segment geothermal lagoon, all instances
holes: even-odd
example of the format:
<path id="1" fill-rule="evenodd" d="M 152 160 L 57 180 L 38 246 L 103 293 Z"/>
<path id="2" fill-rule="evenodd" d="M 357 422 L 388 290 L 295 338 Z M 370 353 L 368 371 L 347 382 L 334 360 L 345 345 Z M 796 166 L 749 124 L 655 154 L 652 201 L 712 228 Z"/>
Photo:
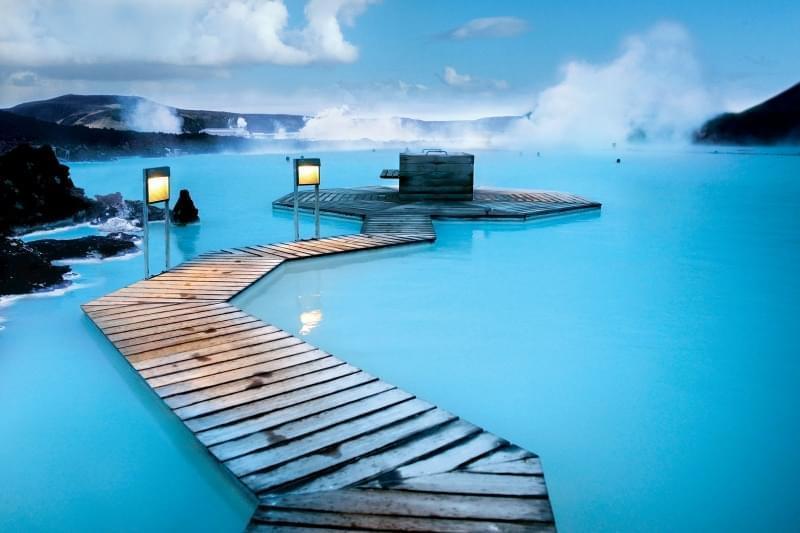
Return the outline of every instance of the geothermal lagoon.
<path id="1" fill-rule="evenodd" d="M 800 261 L 800 157 L 790 150 L 691 149 L 627 151 L 476 152 L 475 186 L 568 191 L 603 202 L 602 210 L 526 222 L 435 222 L 436 243 L 287 264 L 235 300 L 240 308 L 540 455 L 557 524 L 564 531 L 664 530 L 788 530 L 798 521 L 791 490 L 800 473 L 796 444 L 800 435 L 797 415 L 800 342 L 792 331 L 800 314 L 800 284 L 794 268 Z M 0 502 L 3 530 L 161 530 L 240 531 L 248 522 L 254 504 L 137 376 L 80 309 L 80 305 L 138 280 L 144 275 L 141 253 L 110 260 L 71 263 L 78 277 L 66 291 L 3 300 L 0 312 L 0 403 L 0 429 L 7 437 L 0 444 L 6 491 Z M 170 229 L 173 264 L 219 249 L 292 239 L 292 213 L 272 209 L 272 201 L 291 191 L 291 169 L 283 154 L 215 155 L 70 164 L 72 180 L 90 195 L 119 191 L 130 200 L 141 196 L 141 168 L 170 165 L 174 191 L 188 187 L 200 212 L 201 223 Z M 323 188 L 380 185 L 379 170 L 396 166 L 397 151 L 314 153 L 323 163 Z M 323 216 L 322 236 L 359 232 L 359 221 Z M 86 225 L 25 238 L 68 237 L 97 233 Z M 160 225 L 152 225 L 153 269 L 162 264 Z M 302 236 L 313 235 L 312 217 L 302 216 Z"/>

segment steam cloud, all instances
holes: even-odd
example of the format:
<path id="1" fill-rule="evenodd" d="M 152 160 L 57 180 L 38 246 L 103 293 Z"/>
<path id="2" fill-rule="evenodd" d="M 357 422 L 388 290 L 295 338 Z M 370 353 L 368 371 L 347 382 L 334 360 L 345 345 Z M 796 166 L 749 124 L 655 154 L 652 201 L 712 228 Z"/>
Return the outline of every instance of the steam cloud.
<path id="1" fill-rule="evenodd" d="M 520 121 L 510 133 L 526 137 L 537 142 L 591 144 L 625 140 L 638 137 L 661 142 L 671 142 L 685 140 L 690 130 L 698 125 L 716 107 L 703 83 L 699 66 L 694 56 L 689 35 L 682 26 L 672 23 L 661 23 L 642 35 L 631 36 L 624 42 L 621 54 L 608 64 L 596 65 L 583 62 L 570 62 L 563 68 L 564 78 L 560 83 L 543 91 L 539 96 L 529 121 Z"/>
<path id="2" fill-rule="evenodd" d="M 182 132 L 183 119 L 177 115 L 175 109 L 147 100 L 140 100 L 125 117 L 125 121 L 128 127 L 134 131 L 147 132 L 178 133 Z"/>
<path id="3" fill-rule="evenodd" d="M 423 123 L 388 117 L 370 119 L 360 118 L 348 107 L 328 109 L 309 120 L 299 134 L 301 139 L 344 142 L 370 140 L 382 143 L 435 142 L 453 147 L 475 148 L 536 146 L 545 144 L 607 146 L 612 142 L 644 140 L 666 143 L 686 141 L 691 130 L 699 125 L 707 116 L 721 107 L 704 86 L 699 65 L 694 56 L 690 36 L 681 25 L 666 22 L 658 24 L 643 34 L 630 36 L 624 41 L 619 55 L 609 63 L 597 64 L 573 60 L 562 67 L 563 77 L 560 82 L 531 97 L 531 113 L 503 121 L 485 122 L 461 122 L 449 128 L 425 128 Z"/>

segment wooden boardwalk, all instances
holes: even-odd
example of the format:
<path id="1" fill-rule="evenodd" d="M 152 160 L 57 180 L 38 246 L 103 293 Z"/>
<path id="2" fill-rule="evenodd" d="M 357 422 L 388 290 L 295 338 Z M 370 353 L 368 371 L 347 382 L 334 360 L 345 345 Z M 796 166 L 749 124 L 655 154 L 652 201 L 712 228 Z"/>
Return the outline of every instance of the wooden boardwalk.
<path id="1" fill-rule="evenodd" d="M 229 303 L 231 298 L 285 262 L 333 254 L 433 241 L 435 236 L 428 214 L 410 213 L 369 214 L 364 223 L 364 233 L 297 242 L 259 245 L 203 254 L 150 279 L 133 284 L 82 306 L 88 315 L 152 389 L 197 438 L 260 502 L 249 526 L 253 530 L 282 531 L 329 530 L 428 531 L 552 531 L 555 527 L 541 466 L 537 456 L 365 372 L 332 355 L 246 313 Z"/>

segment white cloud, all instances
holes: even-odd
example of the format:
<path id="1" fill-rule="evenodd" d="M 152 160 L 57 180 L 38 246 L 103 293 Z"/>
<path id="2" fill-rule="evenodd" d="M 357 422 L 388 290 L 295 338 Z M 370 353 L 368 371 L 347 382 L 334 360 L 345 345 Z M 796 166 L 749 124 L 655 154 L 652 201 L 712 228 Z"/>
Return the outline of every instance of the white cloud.
<path id="1" fill-rule="evenodd" d="M 303 39 L 306 49 L 315 50 L 314 60 L 350 63 L 356 60 L 358 56 L 358 50 L 354 45 L 346 41 L 341 31 L 340 20 L 346 25 L 353 26 L 356 17 L 366 9 L 371 0 L 310 0 L 305 8 L 305 15 L 308 22 L 306 27 L 303 31 Z"/>
<path id="2" fill-rule="evenodd" d="M 476 38 L 503 38 L 516 36 L 528 30 L 528 23 L 523 19 L 517 17 L 507 16 L 502 16 L 498 17 L 490 17 L 473 19 L 446 34 L 449 39 L 462 40 Z"/>
<path id="3" fill-rule="evenodd" d="M 196 0 L 118 0 L 113 2 L 100 0 L 67 1 L 49 0 L 0 0 L 4 21 L 0 29 L 0 65 L 34 67 L 80 66 L 116 63 L 191 66 L 219 66 L 259 63 L 287 65 L 304 65 L 317 62 L 354 62 L 358 56 L 358 48 L 346 40 L 341 25 L 352 26 L 357 16 L 365 10 L 371 0 L 309 0 L 305 7 L 305 26 L 291 27 L 287 7 L 282 0 Z"/>
<path id="4" fill-rule="evenodd" d="M 12 85 L 20 87 L 30 87 L 35 86 L 39 83 L 39 79 L 36 73 L 29 71 L 17 71 L 19 72 L 14 72 L 8 76 L 8 82 Z"/>
<path id="5" fill-rule="evenodd" d="M 472 76 L 465 74 L 459 74 L 456 69 L 450 66 L 445 66 L 444 69 L 442 78 L 444 82 L 448 85 L 456 87 L 462 87 L 468 85 L 472 80 Z"/>
<path id="6" fill-rule="evenodd" d="M 504 80 L 493 80 L 476 78 L 468 74 L 459 73 L 453 66 L 445 66 L 441 77 L 442 81 L 448 86 L 461 89 L 480 90 L 488 91 L 495 90 L 505 90 L 509 88 L 508 82 Z"/>

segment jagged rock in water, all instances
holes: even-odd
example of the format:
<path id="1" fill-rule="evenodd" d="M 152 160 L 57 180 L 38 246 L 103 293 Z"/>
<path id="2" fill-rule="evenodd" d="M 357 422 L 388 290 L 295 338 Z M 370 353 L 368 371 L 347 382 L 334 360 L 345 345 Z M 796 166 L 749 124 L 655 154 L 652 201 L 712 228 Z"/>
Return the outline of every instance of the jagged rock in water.
<path id="1" fill-rule="evenodd" d="M 63 276 L 70 271 L 70 267 L 53 265 L 40 253 L 20 240 L 0 237 L 0 295 L 11 295 L 28 293 L 70 284 Z"/>
<path id="2" fill-rule="evenodd" d="M 117 192 L 103 195 L 95 195 L 92 218 L 100 221 L 104 221 L 110 218 L 127 216 L 127 207 L 121 193 Z"/>
<path id="3" fill-rule="evenodd" d="M 142 209 L 144 202 L 140 200 L 125 200 L 125 204 L 127 208 L 127 214 L 126 218 L 133 220 L 141 227 L 141 223 L 143 210 Z M 148 218 L 150 221 L 159 220 L 163 220 L 165 216 L 165 209 L 154 205 L 148 205 Z"/>
<path id="4" fill-rule="evenodd" d="M 135 242 L 137 238 L 132 235 L 121 233 L 111 233 L 106 236 L 88 236 L 72 239 L 46 239 L 29 242 L 28 246 L 40 254 L 44 259 L 51 261 L 69 259 L 96 258 L 104 258 L 118 256 L 137 250 Z"/>
<path id="5" fill-rule="evenodd" d="M 98 231 L 111 233 L 138 232 L 142 230 L 141 225 L 137 219 L 135 223 L 124 218 L 118 217 L 112 217 L 96 225 Z"/>
<path id="6" fill-rule="evenodd" d="M 177 224 L 185 224 L 199 221 L 198 210 L 194 204 L 189 192 L 187 189 L 180 189 L 179 197 L 171 213 L 171 221 Z"/>
<path id="7" fill-rule="evenodd" d="M 92 202 L 84 196 L 83 189 L 77 188 L 69 177 L 69 167 L 60 164 L 49 146 L 36 148 L 22 143 L 0 157 L 0 234 L 9 234 L 14 227 L 29 226 L 79 217 L 90 209 Z"/>

